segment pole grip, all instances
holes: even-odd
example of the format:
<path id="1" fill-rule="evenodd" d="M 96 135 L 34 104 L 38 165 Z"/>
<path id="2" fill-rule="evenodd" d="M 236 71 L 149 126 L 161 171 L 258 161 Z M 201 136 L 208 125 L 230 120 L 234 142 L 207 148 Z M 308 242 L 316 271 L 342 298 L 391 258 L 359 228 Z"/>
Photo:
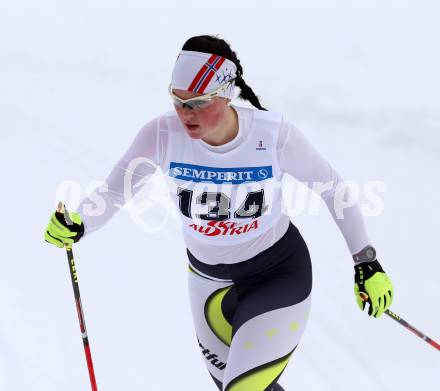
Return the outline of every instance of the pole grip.
<path id="1" fill-rule="evenodd" d="M 58 201 L 57 212 L 58 212 L 63 214 L 67 225 L 73 225 L 73 222 L 70 217 L 66 207 L 64 203 L 60 201 L 59 203 Z"/>

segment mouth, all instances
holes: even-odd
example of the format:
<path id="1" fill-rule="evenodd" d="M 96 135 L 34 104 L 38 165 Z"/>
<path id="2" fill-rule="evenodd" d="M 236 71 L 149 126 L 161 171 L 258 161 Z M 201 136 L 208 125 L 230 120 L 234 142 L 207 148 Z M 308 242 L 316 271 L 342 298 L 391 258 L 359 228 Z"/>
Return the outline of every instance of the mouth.
<path id="1" fill-rule="evenodd" d="M 192 131 L 196 130 L 199 126 L 200 125 L 193 124 L 189 124 L 185 123 L 185 127 L 189 130 Z"/>

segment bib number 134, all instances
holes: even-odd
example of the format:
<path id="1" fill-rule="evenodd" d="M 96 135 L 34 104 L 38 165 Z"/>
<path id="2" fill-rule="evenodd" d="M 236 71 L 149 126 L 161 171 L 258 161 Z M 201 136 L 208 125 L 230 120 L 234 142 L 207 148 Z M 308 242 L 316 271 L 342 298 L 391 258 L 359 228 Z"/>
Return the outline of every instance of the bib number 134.
<path id="1" fill-rule="evenodd" d="M 196 214 L 195 217 L 202 220 L 219 221 L 228 220 L 231 216 L 231 200 L 227 195 L 221 192 L 202 192 L 195 200 L 196 204 L 207 206 L 208 209 L 206 214 Z M 237 211 L 234 212 L 234 218 L 240 219 L 241 218 L 258 218 L 264 213 L 265 213 L 268 207 L 265 203 L 264 190 L 262 189 L 255 192 L 249 192 Z M 191 205 L 193 196 L 193 191 L 186 189 L 178 188 L 179 208 L 183 215 L 189 218 L 193 218 L 191 209 Z"/>

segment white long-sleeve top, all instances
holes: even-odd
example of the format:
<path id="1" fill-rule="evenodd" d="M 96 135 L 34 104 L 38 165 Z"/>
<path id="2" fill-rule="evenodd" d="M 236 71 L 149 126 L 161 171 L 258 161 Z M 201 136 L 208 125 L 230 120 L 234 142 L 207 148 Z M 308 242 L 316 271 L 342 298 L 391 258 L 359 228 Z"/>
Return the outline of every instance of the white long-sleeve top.
<path id="1" fill-rule="evenodd" d="M 175 118 L 171 121 L 172 113 L 166 113 L 147 123 L 139 132 L 128 149 L 107 177 L 108 192 L 98 192 L 105 204 L 104 212 L 97 215 L 88 212 L 96 199 L 97 195 L 92 193 L 82 201 L 78 208 L 84 222 L 86 235 L 102 227 L 127 201 L 126 194 L 134 196 L 142 186 L 136 186 L 139 182 L 143 183 L 160 167 L 165 174 L 169 168 L 170 158 L 169 153 L 173 132 L 187 133 Z M 311 187 L 315 182 L 331 184 L 328 188 L 320 194 L 345 239 L 351 254 L 355 254 L 370 243 L 360 209 L 357 203 L 343 209 L 343 218 L 335 211 L 335 199 L 337 192 L 341 191 L 342 178 L 316 150 L 301 132 L 290 122 L 281 117 L 278 126 L 272 130 L 276 135 L 276 162 L 282 173 L 287 174 Z M 289 226 L 289 216 L 280 212 L 270 228 L 246 241 L 235 242 L 233 236 L 228 237 L 228 245 L 218 245 L 200 240 L 183 229 L 183 237 L 186 245 L 193 255 L 201 261 L 209 264 L 234 263 L 249 259 L 272 245 L 283 236 Z M 253 131 L 257 110 L 233 106 L 238 115 L 239 127 L 237 137 L 222 146 L 213 146 L 201 140 L 194 140 L 182 136 L 185 143 L 197 143 L 198 152 L 202 151 L 219 159 L 241 146 L 250 136 Z M 131 165 L 136 158 L 148 159 L 149 164 Z M 131 180 L 127 182 L 125 173 L 130 173 Z M 124 182 L 126 187 L 124 193 Z"/>

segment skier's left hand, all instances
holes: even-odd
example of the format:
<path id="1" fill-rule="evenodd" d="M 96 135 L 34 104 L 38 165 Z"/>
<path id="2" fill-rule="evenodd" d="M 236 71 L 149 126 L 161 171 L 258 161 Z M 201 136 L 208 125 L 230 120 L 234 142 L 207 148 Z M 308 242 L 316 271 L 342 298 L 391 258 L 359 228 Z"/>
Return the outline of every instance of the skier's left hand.
<path id="1" fill-rule="evenodd" d="M 80 215 L 75 212 L 68 212 L 69 216 L 73 223 L 68 224 L 63 213 L 57 211 L 52 214 L 45 231 L 44 238 L 46 242 L 53 244 L 62 249 L 66 244 L 69 245 L 78 242 L 84 233 L 84 225 Z"/>
<path id="2" fill-rule="evenodd" d="M 370 262 L 363 262 L 355 265 L 355 282 L 354 289 L 358 306 L 363 311 L 367 302 L 369 303 L 369 309 L 368 314 L 378 319 L 391 304 L 393 299 L 393 286 L 391 281 L 377 260 Z M 367 301 L 363 301 L 363 293 L 369 296 Z"/>

